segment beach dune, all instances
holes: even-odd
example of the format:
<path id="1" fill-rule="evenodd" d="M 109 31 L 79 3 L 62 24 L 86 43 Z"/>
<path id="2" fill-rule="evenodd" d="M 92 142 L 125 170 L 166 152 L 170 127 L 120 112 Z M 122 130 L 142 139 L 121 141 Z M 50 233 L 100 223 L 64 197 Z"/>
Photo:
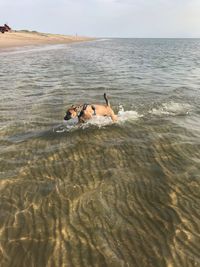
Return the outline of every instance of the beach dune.
<path id="1" fill-rule="evenodd" d="M 42 33 L 31 31 L 17 31 L 13 32 L 7 32 L 3 34 L 0 33 L 0 50 L 8 48 L 20 47 L 23 46 L 32 45 L 53 44 L 60 44 L 73 42 L 77 42 L 91 40 L 91 38 L 85 37 L 76 36 L 72 36 L 56 34 L 50 34 Z"/>

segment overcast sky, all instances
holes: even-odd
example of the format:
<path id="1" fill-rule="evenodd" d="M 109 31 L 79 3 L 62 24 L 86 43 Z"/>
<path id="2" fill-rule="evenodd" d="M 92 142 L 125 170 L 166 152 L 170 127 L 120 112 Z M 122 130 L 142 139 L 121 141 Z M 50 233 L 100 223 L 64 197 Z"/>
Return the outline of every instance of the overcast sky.
<path id="1" fill-rule="evenodd" d="M 200 38 L 200 0 L 0 0 L 0 24 L 8 23 L 14 29 L 24 29 L 35 30 L 43 32 L 69 34 L 75 34 L 99 37 L 195 37 Z"/>

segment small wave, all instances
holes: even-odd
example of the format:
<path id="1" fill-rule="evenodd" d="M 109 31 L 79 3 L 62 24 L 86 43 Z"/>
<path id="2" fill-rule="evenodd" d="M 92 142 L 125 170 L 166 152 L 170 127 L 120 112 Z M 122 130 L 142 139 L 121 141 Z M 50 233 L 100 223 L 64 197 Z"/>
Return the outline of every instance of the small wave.
<path id="1" fill-rule="evenodd" d="M 111 125 L 113 122 L 110 117 L 96 116 L 93 117 L 85 123 L 83 124 L 81 124 L 80 128 L 84 129 L 89 127 L 94 126 L 100 128 L 104 127 L 108 125 Z"/>
<path id="2" fill-rule="evenodd" d="M 4 55 L 8 53 L 11 55 L 12 54 L 20 54 L 36 52 L 40 52 L 44 51 L 55 50 L 62 49 L 66 47 L 66 44 L 50 44 L 46 45 L 42 44 L 44 45 L 29 45 L 21 47 L 11 48 L 5 48 L 1 53 L 1 55 Z"/>
<path id="3" fill-rule="evenodd" d="M 103 38 L 101 39 L 97 39 L 94 41 L 98 42 L 102 42 L 112 40 L 109 38 Z"/>
<path id="4" fill-rule="evenodd" d="M 160 107 L 156 108 L 154 108 L 148 112 L 154 115 L 162 116 L 163 115 L 174 116 L 181 115 L 185 115 L 189 114 L 191 107 L 189 104 L 183 103 L 170 102 L 168 103 L 163 103 Z"/>
<path id="5" fill-rule="evenodd" d="M 123 123 L 127 121 L 133 121 L 138 119 L 144 116 L 142 115 L 141 115 L 136 111 L 131 110 L 129 111 L 119 111 L 118 116 L 118 123 Z"/>
<path id="6" fill-rule="evenodd" d="M 139 119 L 141 117 L 143 117 L 143 115 L 141 115 L 136 111 L 133 110 L 125 111 L 123 105 L 119 104 L 119 110 L 117 115 L 118 117 L 118 123 L 122 123 L 127 121 L 131 121 Z"/>
<path id="7" fill-rule="evenodd" d="M 78 124 L 78 119 L 76 118 L 74 119 L 72 119 L 68 121 L 63 121 L 63 123 L 53 128 L 53 132 L 58 133 L 68 132 L 76 129 L 79 127 Z"/>

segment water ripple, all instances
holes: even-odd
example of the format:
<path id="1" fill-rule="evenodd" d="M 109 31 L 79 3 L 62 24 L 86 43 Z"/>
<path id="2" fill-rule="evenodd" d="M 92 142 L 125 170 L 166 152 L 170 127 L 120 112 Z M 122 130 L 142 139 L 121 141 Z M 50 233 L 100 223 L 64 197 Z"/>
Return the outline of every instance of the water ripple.
<path id="1" fill-rule="evenodd" d="M 200 61 L 197 51 L 200 44 L 199 40 L 148 39 L 106 39 L 92 42 L 63 46 L 48 47 L 1 53 L 0 84 L 1 97 L 0 106 L 0 265 L 6 267 L 39 266 L 56 267 L 101 266 L 130 267 L 128 266 L 159 267 L 191 267 L 199 265 L 200 209 L 199 186 L 200 180 L 199 169 L 200 165 L 199 90 L 198 68 Z M 91 103 L 104 103 L 103 95 L 105 91 L 119 120 L 115 124 L 108 118 L 94 117 L 91 121 L 83 125 L 78 125 L 76 121 L 62 122 L 67 107 L 72 104 Z"/>

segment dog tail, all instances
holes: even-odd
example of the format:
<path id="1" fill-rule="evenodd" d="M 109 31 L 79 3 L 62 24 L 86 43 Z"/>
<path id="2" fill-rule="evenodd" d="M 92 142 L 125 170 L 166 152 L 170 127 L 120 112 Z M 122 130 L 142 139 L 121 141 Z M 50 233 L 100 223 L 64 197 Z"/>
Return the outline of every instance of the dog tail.
<path id="1" fill-rule="evenodd" d="M 106 105 L 109 106 L 110 106 L 109 100 L 108 99 L 106 95 L 106 93 L 104 93 L 104 98 L 106 102 Z"/>

